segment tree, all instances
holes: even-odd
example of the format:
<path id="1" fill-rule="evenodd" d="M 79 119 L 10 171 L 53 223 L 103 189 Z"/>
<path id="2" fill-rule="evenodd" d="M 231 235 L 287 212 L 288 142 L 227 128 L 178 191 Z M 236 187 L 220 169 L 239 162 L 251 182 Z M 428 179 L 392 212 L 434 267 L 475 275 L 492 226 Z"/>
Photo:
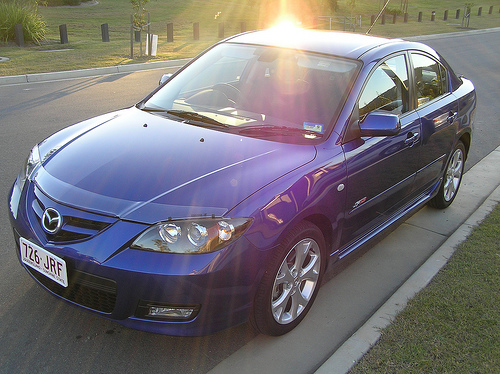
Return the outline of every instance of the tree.
<path id="1" fill-rule="evenodd" d="M 144 6 L 150 1 L 148 0 L 130 0 L 131 3 L 134 11 L 133 18 L 133 23 L 134 27 L 138 30 L 140 30 L 147 24 L 146 17 L 147 10 Z"/>

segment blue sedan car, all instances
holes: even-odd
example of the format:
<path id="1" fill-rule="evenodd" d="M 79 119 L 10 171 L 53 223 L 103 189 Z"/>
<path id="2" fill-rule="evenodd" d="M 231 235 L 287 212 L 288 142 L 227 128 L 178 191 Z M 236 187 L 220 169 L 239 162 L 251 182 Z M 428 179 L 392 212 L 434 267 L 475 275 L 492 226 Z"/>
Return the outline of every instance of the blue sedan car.
<path id="1" fill-rule="evenodd" d="M 272 29 L 237 35 L 220 42 L 185 66 L 134 107 L 97 117 L 66 128 L 37 144 L 31 151 L 9 197 L 10 216 L 20 261 L 29 274 L 50 293 L 89 311 L 132 328 L 166 334 L 188 336 L 208 334 L 249 320 L 258 331 L 271 335 L 282 335 L 297 326 L 311 307 L 327 269 L 427 203 L 436 208 L 446 208 L 456 198 L 470 145 L 477 94 L 471 81 L 457 75 L 440 55 L 424 44 L 361 35 L 296 29 L 285 33 Z"/>

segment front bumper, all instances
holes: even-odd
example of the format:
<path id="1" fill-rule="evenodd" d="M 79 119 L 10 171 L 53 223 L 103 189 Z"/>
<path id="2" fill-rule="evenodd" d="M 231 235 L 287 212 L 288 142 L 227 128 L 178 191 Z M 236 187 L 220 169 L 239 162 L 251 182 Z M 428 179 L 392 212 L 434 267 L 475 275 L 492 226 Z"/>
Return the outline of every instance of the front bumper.
<path id="1" fill-rule="evenodd" d="M 18 257 L 20 261 L 19 238 L 23 237 L 66 261 L 69 287 L 62 287 L 50 279 L 27 266 L 23 265 L 35 280 L 50 292 L 72 304 L 131 328 L 158 333 L 183 336 L 205 335 L 245 322 L 248 318 L 256 288 L 262 275 L 266 252 L 258 249 L 243 237 L 231 245 L 217 252 L 193 255 L 185 255 L 149 252 L 130 249 L 129 245 L 135 237 L 148 226 L 71 208 L 54 202 L 30 183 L 19 193 L 13 187 L 10 200 L 11 220 L 18 249 Z M 41 227 L 40 210 L 48 206 L 57 209 L 66 220 L 71 217 L 72 226 L 59 238 L 48 236 Z M 185 307 L 193 308 L 193 314 L 186 318 L 168 318 L 148 315 L 145 305 Z M 18 203 L 13 203 L 13 199 L 18 199 Z M 72 238 L 75 231 L 79 235 Z"/>

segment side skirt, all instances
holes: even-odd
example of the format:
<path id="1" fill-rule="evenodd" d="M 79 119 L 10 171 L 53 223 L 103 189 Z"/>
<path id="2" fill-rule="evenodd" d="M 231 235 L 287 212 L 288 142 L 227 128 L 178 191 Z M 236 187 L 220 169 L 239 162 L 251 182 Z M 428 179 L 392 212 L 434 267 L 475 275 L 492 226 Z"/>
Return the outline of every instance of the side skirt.
<path id="1" fill-rule="evenodd" d="M 358 249 L 367 245 L 378 236 L 387 231 L 388 233 L 395 229 L 400 223 L 415 213 L 425 205 L 429 200 L 433 198 L 439 189 L 441 179 L 426 191 L 415 198 L 402 208 L 390 216 L 382 223 L 364 235 L 336 251 L 333 252 L 330 259 L 334 261 L 342 259 Z"/>

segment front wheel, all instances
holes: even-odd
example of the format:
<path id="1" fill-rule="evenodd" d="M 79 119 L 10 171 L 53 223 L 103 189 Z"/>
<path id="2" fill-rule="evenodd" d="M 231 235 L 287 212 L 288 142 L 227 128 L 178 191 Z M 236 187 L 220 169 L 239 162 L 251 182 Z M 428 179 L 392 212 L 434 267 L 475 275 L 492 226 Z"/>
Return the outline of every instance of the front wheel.
<path id="1" fill-rule="evenodd" d="M 254 302 L 253 312 L 250 318 L 252 324 L 259 332 L 269 335 L 281 335 L 290 331 L 300 323 L 311 307 L 319 289 L 326 262 L 324 238 L 320 230 L 310 222 L 302 222 L 288 235 L 274 254 L 258 289 Z"/>
<path id="2" fill-rule="evenodd" d="M 429 205 L 438 209 L 443 209 L 448 207 L 452 203 L 456 196 L 462 179 L 465 161 L 465 148 L 462 142 L 459 142 L 456 146 L 450 159 L 447 165 L 443 176 L 443 180 L 439 189 L 438 193 L 434 198 L 430 200 Z"/>

